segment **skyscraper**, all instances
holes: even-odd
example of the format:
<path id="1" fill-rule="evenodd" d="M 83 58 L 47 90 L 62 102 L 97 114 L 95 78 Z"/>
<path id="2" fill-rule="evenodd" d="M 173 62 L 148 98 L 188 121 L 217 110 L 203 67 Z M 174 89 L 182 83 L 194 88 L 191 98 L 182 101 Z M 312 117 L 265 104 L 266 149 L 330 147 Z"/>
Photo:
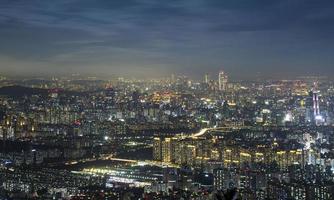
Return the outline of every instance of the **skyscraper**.
<path id="1" fill-rule="evenodd" d="M 221 71 L 220 70 L 218 79 L 219 85 L 219 90 L 222 91 L 226 91 L 227 86 L 228 78 L 227 74 L 223 71 Z"/>
<path id="2" fill-rule="evenodd" d="M 209 82 L 209 74 L 207 72 L 204 77 L 204 81 L 207 85 Z"/>
<path id="3" fill-rule="evenodd" d="M 314 91 L 312 92 L 313 108 L 313 113 L 314 121 L 316 125 L 320 125 L 324 123 L 325 121 L 325 120 L 320 111 L 319 100 L 319 91 Z"/>
<path id="4" fill-rule="evenodd" d="M 315 118 L 320 115 L 319 102 L 318 92 L 317 91 L 313 91 L 312 94 L 313 98 L 312 96 L 313 100 L 313 108 L 314 116 Z"/>

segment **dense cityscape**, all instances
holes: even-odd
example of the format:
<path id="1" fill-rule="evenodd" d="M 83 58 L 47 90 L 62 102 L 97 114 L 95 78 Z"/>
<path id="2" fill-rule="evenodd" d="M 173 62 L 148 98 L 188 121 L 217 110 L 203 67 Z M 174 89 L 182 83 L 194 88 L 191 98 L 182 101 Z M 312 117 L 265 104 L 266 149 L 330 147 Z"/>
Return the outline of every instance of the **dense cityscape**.
<path id="1" fill-rule="evenodd" d="M 0 200 L 334 200 L 334 0 L 66 0 L 0 0 Z"/>
<path id="2" fill-rule="evenodd" d="M 60 77 L 16 80 L 5 77 L 1 78 L 0 99 L 1 107 L 0 154 L 1 166 L 0 170 L 1 198 L 10 198 L 53 199 L 58 198 L 83 199 L 215 199 L 228 193 L 235 194 L 241 199 L 333 199 L 334 177 L 334 157 L 333 153 L 334 137 L 334 82 L 324 77 L 301 77 L 297 80 L 237 81 L 229 79 L 227 72 L 220 71 L 217 75 L 205 74 L 202 80 L 196 81 L 183 76 L 172 75 L 167 78 L 159 80 L 131 80 L 120 78 L 109 80 L 73 75 L 69 77 Z"/>

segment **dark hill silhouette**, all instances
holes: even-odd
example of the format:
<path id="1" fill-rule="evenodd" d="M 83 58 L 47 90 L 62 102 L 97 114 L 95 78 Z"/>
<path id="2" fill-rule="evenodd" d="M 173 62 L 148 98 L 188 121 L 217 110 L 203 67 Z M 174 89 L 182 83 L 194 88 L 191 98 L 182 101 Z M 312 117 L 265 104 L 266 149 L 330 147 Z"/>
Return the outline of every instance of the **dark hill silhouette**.
<path id="1" fill-rule="evenodd" d="M 8 96 L 16 98 L 19 98 L 24 96 L 39 95 L 46 96 L 50 93 L 52 89 L 33 88 L 16 85 L 12 85 L 14 86 L 7 86 L 0 88 L 0 95 Z M 90 92 L 85 92 L 69 91 L 58 89 L 57 89 L 59 94 L 72 95 L 78 95 L 76 96 L 83 95 L 88 95 L 89 93 Z"/>
<path id="2" fill-rule="evenodd" d="M 18 97 L 36 95 L 46 95 L 48 94 L 48 90 L 47 89 L 35 88 L 23 87 L 25 86 L 12 85 L 14 86 L 7 86 L 0 88 L 0 95 L 2 95 L 14 97 Z"/>

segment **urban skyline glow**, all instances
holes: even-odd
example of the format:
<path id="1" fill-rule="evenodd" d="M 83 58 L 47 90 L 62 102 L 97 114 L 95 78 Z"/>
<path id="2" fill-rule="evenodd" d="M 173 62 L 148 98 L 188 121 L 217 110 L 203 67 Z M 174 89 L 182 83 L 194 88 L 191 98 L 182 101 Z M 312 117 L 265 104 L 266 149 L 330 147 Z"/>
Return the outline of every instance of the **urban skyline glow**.
<path id="1" fill-rule="evenodd" d="M 0 199 L 53 199 L 156 200 L 160 199 L 207 200 L 334 200 L 334 0 L 61 0 L 52 1 L 38 0 L 0 0 Z"/>
<path id="2" fill-rule="evenodd" d="M 293 77 L 307 75 L 329 75 L 334 73 L 333 61 L 334 37 L 334 3 L 330 0 L 267 1 L 261 0 L 250 1 L 242 0 L 227 1 L 215 0 L 190 0 L 158 2 L 152 0 L 92 1 L 63 0 L 57 1 L 12 1 L 2 0 L 0 4 L 0 70 L 7 75 L 23 75 L 27 76 L 58 75 L 73 73 L 100 75 L 124 75 L 136 77 L 162 77 L 170 73 L 183 74 L 192 77 L 200 77 L 205 73 L 215 74 L 223 68 L 231 77 L 242 78 L 267 77 Z"/>

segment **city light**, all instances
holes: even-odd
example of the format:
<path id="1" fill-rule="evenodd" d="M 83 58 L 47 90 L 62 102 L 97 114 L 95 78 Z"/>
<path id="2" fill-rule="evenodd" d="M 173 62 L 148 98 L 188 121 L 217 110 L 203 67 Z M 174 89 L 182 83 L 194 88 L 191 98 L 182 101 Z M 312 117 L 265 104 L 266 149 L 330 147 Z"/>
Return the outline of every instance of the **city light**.
<path id="1" fill-rule="evenodd" d="M 168 1 L 139 0 L 79 1 L 13 1 L 5 0 L 0 3 L 0 199 L 56 199 L 81 200 L 85 199 L 140 200 L 178 199 L 207 200 L 215 199 L 266 200 L 334 200 L 334 190 L 334 2 L 309 0 L 303 1 L 229 1 L 224 0 Z"/>

